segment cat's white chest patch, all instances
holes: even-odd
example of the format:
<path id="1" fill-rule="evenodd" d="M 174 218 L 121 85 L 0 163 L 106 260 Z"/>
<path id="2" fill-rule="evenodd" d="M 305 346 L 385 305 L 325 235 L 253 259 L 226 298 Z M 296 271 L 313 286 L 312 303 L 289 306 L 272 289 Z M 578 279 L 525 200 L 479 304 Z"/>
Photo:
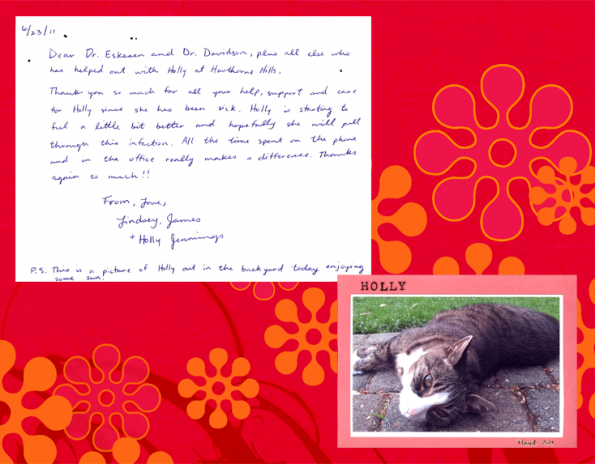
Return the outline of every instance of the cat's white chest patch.
<path id="1" fill-rule="evenodd" d="M 402 353 L 397 356 L 397 366 L 403 369 L 402 382 L 403 388 L 400 394 L 399 407 L 401 414 L 408 418 L 418 420 L 425 420 L 427 413 L 431 408 L 445 403 L 450 396 L 450 392 L 442 392 L 434 394 L 428 397 L 420 397 L 415 392 L 412 385 L 414 370 L 412 366 L 427 352 L 420 348 L 408 354 Z"/>

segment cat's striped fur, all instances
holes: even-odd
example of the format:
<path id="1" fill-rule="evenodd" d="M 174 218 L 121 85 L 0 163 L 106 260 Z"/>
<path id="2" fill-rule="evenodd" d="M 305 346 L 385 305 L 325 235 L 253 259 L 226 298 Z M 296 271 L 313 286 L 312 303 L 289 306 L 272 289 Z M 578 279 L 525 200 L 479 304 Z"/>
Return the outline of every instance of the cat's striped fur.
<path id="1" fill-rule="evenodd" d="M 402 414 L 409 418 L 427 421 L 435 425 L 447 425 L 466 412 L 488 412 L 497 409 L 494 405 L 477 395 L 481 383 L 500 368 L 506 366 L 517 367 L 539 365 L 559 356 L 559 322 L 553 317 L 530 309 L 496 304 L 477 304 L 438 313 L 423 327 L 409 329 L 395 335 L 392 339 L 378 347 L 359 350 L 357 354 L 360 358 L 353 366 L 355 372 L 371 371 L 386 363 L 394 366 L 401 377 L 403 387 L 400 396 L 400 409 Z"/>

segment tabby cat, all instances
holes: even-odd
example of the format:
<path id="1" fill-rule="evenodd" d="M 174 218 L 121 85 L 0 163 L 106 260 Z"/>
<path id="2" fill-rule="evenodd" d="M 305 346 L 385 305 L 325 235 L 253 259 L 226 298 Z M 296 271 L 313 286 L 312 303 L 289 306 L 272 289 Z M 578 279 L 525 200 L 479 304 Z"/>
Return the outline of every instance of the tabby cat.
<path id="1" fill-rule="evenodd" d="M 354 374 L 375 370 L 382 364 L 388 363 L 395 367 L 401 378 L 400 411 L 406 418 L 425 421 L 436 426 L 446 426 L 466 412 L 482 413 L 496 411 L 496 406 L 477 394 L 481 383 L 501 367 L 519 367 L 543 364 L 559 356 L 559 322 L 554 317 L 526 308 L 495 304 L 475 304 L 438 313 L 424 327 L 412 328 L 397 334 L 390 340 L 379 346 L 358 350 L 357 355 L 361 358 L 353 364 Z"/>

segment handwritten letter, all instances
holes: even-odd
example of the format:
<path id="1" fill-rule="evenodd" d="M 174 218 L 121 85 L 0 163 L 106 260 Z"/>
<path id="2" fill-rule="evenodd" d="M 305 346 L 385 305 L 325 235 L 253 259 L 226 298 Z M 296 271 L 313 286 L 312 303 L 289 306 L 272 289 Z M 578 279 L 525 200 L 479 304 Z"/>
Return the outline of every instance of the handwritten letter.
<path id="1" fill-rule="evenodd" d="M 16 26 L 16 279 L 29 281 L 333 281 L 338 274 L 370 274 L 371 54 L 371 18 L 251 18 L 181 17 L 153 18 L 19 17 Z"/>

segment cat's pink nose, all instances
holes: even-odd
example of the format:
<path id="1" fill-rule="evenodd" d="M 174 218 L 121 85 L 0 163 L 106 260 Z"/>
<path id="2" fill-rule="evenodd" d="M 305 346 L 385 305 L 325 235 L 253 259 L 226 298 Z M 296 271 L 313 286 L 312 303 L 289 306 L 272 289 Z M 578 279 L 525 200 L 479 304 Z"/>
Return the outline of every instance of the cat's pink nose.
<path id="1" fill-rule="evenodd" d="M 422 408 L 410 408 L 407 410 L 407 414 L 408 414 L 411 416 L 415 416 L 419 415 L 422 411 Z"/>

